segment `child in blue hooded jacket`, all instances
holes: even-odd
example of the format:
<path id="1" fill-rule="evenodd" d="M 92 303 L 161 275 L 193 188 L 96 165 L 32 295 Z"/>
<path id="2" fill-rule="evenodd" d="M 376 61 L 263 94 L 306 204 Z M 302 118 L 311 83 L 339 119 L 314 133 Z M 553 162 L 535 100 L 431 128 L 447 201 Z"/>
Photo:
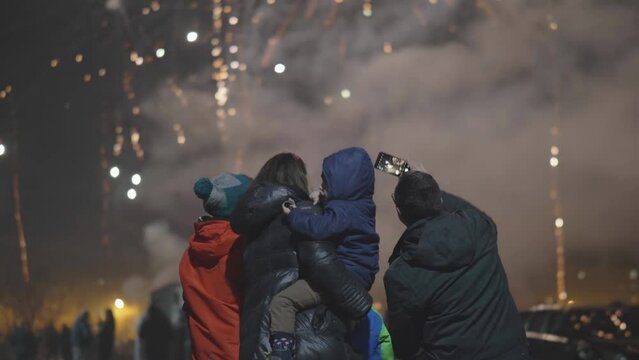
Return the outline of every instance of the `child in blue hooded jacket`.
<path id="1" fill-rule="evenodd" d="M 322 215 L 296 208 L 295 204 L 291 199 L 282 206 L 287 215 L 292 230 L 315 240 L 338 240 L 336 248 L 337 257 L 366 290 L 370 290 L 378 270 L 379 248 L 379 237 L 375 229 L 375 219 L 376 209 L 373 201 L 374 187 L 374 169 L 371 159 L 363 148 L 347 148 L 329 156 L 323 160 L 322 189 L 325 202 Z M 307 281 L 300 279 L 274 297 L 270 305 L 271 319 L 271 342 L 272 348 L 271 359 L 286 360 L 293 358 L 294 348 L 294 328 L 296 314 L 300 311 L 322 303 L 321 295 L 310 286 Z"/>

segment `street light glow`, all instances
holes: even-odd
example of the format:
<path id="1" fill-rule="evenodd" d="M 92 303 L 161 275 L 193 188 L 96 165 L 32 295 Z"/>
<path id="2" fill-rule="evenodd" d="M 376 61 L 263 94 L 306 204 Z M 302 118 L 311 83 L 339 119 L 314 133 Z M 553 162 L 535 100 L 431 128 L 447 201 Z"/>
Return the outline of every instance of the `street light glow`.
<path id="1" fill-rule="evenodd" d="M 162 58 L 165 54 L 165 49 L 163 48 L 158 48 L 156 51 L 156 57 L 158 58 Z"/>
<path id="2" fill-rule="evenodd" d="M 109 173 L 111 177 L 116 178 L 119 176 L 120 172 L 119 168 L 117 166 L 113 166 L 110 170 Z"/>
<path id="3" fill-rule="evenodd" d="M 114 302 L 114 306 L 118 309 L 120 309 L 120 310 L 124 308 L 125 304 L 123 300 L 119 298 L 116 298 Z"/>
<path id="4" fill-rule="evenodd" d="M 4 145 L 5 144 L 0 144 L 0 156 L 3 156 L 5 154 L 6 150 L 6 149 Z"/>
<path id="5" fill-rule="evenodd" d="M 187 32 L 186 39 L 189 42 L 194 42 L 196 41 L 198 37 L 198 33 L 194 31 L 192 31 L 188 33 Z"/>
<path id="6" fill-rule="evenodd" d="M 555 221 L 555 225 L 558 229 L 563 227 L 564 225 L 564 220 L 561 218 L 557 218 Z"/>
<path id="7" fill-rule="evenodd" d="M 340 93 L 342 98 L 345 99 L 349 99 L 351 97 L 351 93 L 349 89 L 342 89 Z"/>

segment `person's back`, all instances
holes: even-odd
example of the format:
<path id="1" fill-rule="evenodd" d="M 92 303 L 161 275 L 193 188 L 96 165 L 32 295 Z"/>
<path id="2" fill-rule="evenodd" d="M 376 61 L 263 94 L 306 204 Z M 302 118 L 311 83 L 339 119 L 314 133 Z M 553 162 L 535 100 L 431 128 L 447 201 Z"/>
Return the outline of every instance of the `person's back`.
<path id="1" fill-rule="evenodd" d="M 59 336 L 53 324 L 49 322 L 43 331 L 43 337 L 45 352 L 45 359 L 56 359 L 59 352 Z"/>
<path id="2" fill-rule="evenodd" d="M 148 310 L 139 330 L 139 337 L 144 343 L 146 359 L 161 360 L 169 359 L 170 342 L 172 338 L 172 327 L 169 319 L 158 307 L 151 305 Z"/>
<path id="3" fill-rule="evenodd" d="M 269 340 L 268 308 L 274 295 L 278 293 L 296 281 L 299 274 L 299 265 L 295 242 L 281 215 L 281 203 L 290 197 L 298 199 L 304 196 L 279 184 L 257 183 L 251 186 L 244 199 L 240 201 L 232 220 L 233 229 L 246 237 L 246 249 L 244 255 L 246 281 L 242 308 L 240 336 L 241 340 L 239 360 L 268 359 L 271 348 Z M 321 306 L 310 309 L 298 314 L 296 322 L 297 352 L 299 359 L 344 359 L 346 328 L 334 313 Z"/>
<path id="4" fill-rule="evenodd" d="M 270 359 L 272 350 L 269 340 L 269 325 L 268 310 L 274 296 L 295 282 L 298 278 L 301 263 L 305 263 L 304 254 L 311 255 L 314 251 L 297 251 L 304 241 L 297 242 L 287 225 L 282 212 L 282 203 L 289 198 L 299 201 L 308 200 L 305 164 L 294 154 L 284 153 L 275 156 L 264 165 L 247 192 L 238 203 L 231 219 L 233 230 L 245 237 L 246 245 L 244 256 L 246 283 L 241 318 L 241 337 L 240 360 L 261 359 Z M 325 306 L 318 306 L 297 314 L 295 326 L 297 358 L 301 360 L 328 359 L 347 359 L 352 351 L 347 343 L 346 325 L 334 313 Z M 360 295 L 355 301 L 350 297 L 337 302 L 343 303 L 345 312 L 350 312 L 358 305 L 364 308 L 364 315 L 370 306 L 369 300 Z M 319 242 L 307 242 L 312 246 Z M 357 291 L 344 291 L 350 294 Z M 332 242 L 323 242 L 331 246 Z"/>
<path id="5" fill-rule="evenodd" d="M 384 280 L 388 299 L 390 327 L 398 357 L 433 359 L 511 360 L 528 358 L 524 329 L 516 307 L 508 288 L 507 278 L 498 253 L 496 240 L 497 236 L 496 226 L 490 217 L 465 201 L 452 195 L 443 193 L 443 209 L 437 213 L 417 221 L 412 221 L 395 248 Z M 401 217 L 402 204 L 397 204 Z"/>
<path id="6" fill-rule="evenodd" d="M 324 240 L 339 237 L 336 250 L 337 255 L 347 269 L 351 271 L 366 289 L 370 290 L 379 267 L 379 236 L 376 231 L 375 226 L 376 207 L 373 199 L 375 178 L 373 165 L 366 151 L 361 148 L 346 148 L 335 153 L 324 159 L 322 173 L 326 194 L 326 202 L 324 208 L 324 214 L 320 216 L 297 209 L 292 210 L 288 217 L 291 226 L 295 231 L 315 240 Z"/>
<path id="7" fill-rule="evenodd" d="M 69 327 L 65 324 L 62 328 L 60 335 L 60 353 L 63 360 L 71 360 L 72 358 L 71 331 Z"/>
<path id="8" fill-rule="evenodd" d="M 87 311 L 83 311 L 78 317 L 73 325 L 72 334 L 72 351 L 74 360 L 84 360 L 89 359 L 90 355 L 91 347 L 93 343 L 93 334 L 91 330 L 89 313 Z"/>
<path id="9" fill-rule="evenodd" d="M 16 327 L 10 337 L 10 342 L 14 352 L 16 359 L 21 360 L 31 360 L 35 358 L 36 351 L 37 345 L 37 341 L 31 329 L 25 322 Z"/>
<path id="10" fill-rule="evenodd" d="M 108 360 L 111 358 L 113 351 L 115 336 L 115 320 L 112 312 L 109 308 L 105 312 L 105 317 L 104 321 L 100 324 L 98 334 L 98 356 L 100 360 Z"/>
<path id="11" fill-rule="evenodd" d="M 243 263 L 242 259 L 243 249 L 242 239 L 231 228 L 229 218 L 237 200 L 246 190 L 250 181 L 247 176 L 226 173 L 213 179 L 202 178 L 197 181 L 194 187 L 195 194 L 204 201 L 204 208 L 210 216 L 200 218 L 194 225 L 195 230 L 189 242 L 189 246 L 182 256 L 179 268 L 179 272 L 183 290 L 184 306 L 191 339 L 192 359 L 237 359 L 239 354 L 240 306 L 242 299 Z"/>

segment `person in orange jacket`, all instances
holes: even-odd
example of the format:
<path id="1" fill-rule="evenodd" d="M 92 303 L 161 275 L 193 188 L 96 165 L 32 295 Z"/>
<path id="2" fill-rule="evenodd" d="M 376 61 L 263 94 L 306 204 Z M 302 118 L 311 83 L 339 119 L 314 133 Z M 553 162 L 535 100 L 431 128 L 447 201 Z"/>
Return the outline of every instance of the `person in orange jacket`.
<path id="1" fill-rule="evenodd" d="M 242 303 L 243 249 L 242 239 L 231 228 L 229 219 L 239 197 L 247 190 L 251 179 L 244 175 L 225 173 L 215 178 L 201 178 L 194 184 L 194 192 L 203 202 L 208 216 L 200 217 L 194 225 L 195 230 L 190 240 L 188 249 L 184 252 L 179 268 L 180 279 L 183 287 L 184 308 L 191 337 L 192 353 L 192 360 L 235 360 L 239 358 L 240 329 L 240 304 Z"/>

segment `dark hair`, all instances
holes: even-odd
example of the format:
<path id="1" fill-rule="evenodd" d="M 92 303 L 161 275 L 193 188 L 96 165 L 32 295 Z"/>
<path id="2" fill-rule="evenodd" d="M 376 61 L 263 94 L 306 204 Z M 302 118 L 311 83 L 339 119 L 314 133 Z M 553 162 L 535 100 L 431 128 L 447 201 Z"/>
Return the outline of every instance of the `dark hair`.
<path id="1" fill-rule="evenodd" d="M 402 221 L 409 225 L 421 219 L 431 217 L 440 213 L 443 209 L 442 198 L 442 194 L 438 184 L 432 176 L 426 173 L 418 171 L 412 171 L 400 177 L 394 192 L 393 197 L 395 204 L 399 210 Z"/>
<path id="2" fill-rule="evenodd" d="M 308 194 L 308 187 L 307 172 L 305 164 L 299 156 L 291 153 L 281 153 L 274 156 L 265 163 L 255 178 L 254 182 L 270 182 L 275 183 L 299 190 L 303 191 L 304 194 Z"/>

